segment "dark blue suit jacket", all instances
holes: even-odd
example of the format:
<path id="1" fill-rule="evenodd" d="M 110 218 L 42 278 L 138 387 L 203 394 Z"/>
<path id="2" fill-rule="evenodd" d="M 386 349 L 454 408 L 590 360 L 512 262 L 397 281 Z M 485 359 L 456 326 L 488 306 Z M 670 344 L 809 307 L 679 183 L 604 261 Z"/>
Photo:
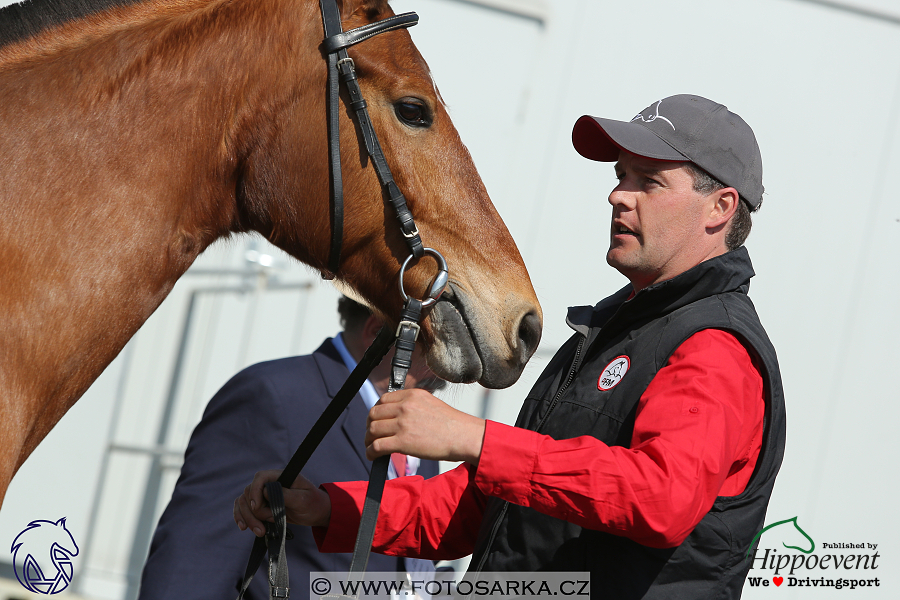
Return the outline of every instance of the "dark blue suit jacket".
<path id="1" fill-rule="evenodd" d="M 188 445 L 182 470 L 171 500 L 160 519 L 143 572 L 139 599 L 144 600 L 228 600 L 235 599 L 254 538 L 253 533 L 238 530 L 233 519 L 233 502 L 259 469 L 282 469 L 321 413 L 350 373 L 330 340 L 326 340 L 312 355 L 288 358 L 254 365 L 237 374 L 212 398 Z M 363 447 L 367 410 L 363 400 L 357 395 L 320 445 L 302 472 L 314 484 L 368 479 L 370 466 Z M 348 571 L 350 554 L 319 554 L 309 527 L 290 526 L 295 538 L 286 542 L 291 586 L 300 597 L 309 593 L 309 571 Z M 248 597 L 257 600 L 269 598 L 264 562 L 251 584 Z M 371 554 L 368 571 L 398 571 L 398 558 Z M 418 474 L 429 477 L 439 473 L 436 461 L 422 461 Z"/>

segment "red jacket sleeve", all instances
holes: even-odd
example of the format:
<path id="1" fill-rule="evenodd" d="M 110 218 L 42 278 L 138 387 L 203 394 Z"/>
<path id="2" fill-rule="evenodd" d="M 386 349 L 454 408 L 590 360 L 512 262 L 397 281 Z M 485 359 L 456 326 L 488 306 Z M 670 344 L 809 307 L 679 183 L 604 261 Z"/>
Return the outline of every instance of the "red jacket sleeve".
<path id="1" fill-rule="evenodd" d="M 535 432 L 488 421 L 478 468 L 464 465 L 435 478 L 405 477 L 387 481 L 373 548 L 375 552 L 435 559 L 457 558 L 472 552 L 487 496 L 494 496 L 585 527 L 624 536 L 648 546 L 664 548 L 678 546 L 708 511 L 717 496 L 740 494 L 752 473 L 761 445 L 764 408 L 762 377 L 747 350 L 730 333 L 705 329 L 685 341 L 657 374 L 639 401 L 631 448 L 610 447 L 590 435 L 561 441 Z M 332 499 L 332 516 L 328 529 L 313 528 L 321 552 L 352 551 L 367 482 L 323 485 Z"/>
<path id="2" fill-rule="evenodd" d="M 717 496 L 742 492 L 754 468 L 761 442 L 764 407 L 762 377 L 747 351 L 731 333 L 705 329 L 685 341 L 657 374 L 639 401 L 631 448 L 611 447 L 588 435 L 562 441 L 534 432 L 489 421 L 475 482 L 482 492 L 588 528 L 622 535 L 647 546 L 663 548 L 679 545 L 708 511 Z"/>
<path id="3" fill-rule="evenodd" d="M 463 464 L 454 469 L 427 480 L 419 476 L 399 477 L 386 482 L 372 550 L 379 553 L 437 560 L 451 560 L 472 554 L 487 498 L 473 485 L 474 467 Z M 361 516 L 367 481 L 325 484 L 321 487 L 329 493 L 332 505 L 331 519 L 327 528 L 312 528 L 320 552 L 352 552 Z"/>

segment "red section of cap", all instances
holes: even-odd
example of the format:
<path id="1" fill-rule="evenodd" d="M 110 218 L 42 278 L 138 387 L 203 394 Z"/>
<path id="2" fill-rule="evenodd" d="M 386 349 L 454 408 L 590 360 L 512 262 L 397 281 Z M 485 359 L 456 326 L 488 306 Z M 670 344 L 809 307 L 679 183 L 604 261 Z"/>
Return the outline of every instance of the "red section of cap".
<path id="1" fill-rule="evenodd" d="M 597 122 L 590 115 L 584 115 L 578 119 L 573 129 L 572 136 L 572 143 L 576 150 L 584 157 L 592 160 L 604 162 L 613 162 L 618 159 L 619 151 L 624 148 L 615 143 Z"/>

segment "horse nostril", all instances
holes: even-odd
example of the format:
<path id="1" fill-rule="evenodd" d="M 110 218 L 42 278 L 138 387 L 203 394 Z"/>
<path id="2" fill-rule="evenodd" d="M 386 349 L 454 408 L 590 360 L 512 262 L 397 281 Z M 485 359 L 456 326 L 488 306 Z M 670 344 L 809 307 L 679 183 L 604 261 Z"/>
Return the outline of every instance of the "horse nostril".
<path id="1" fill-rule="evenodd" d="M 530 311 L 521 319 L 518 331 L 518 337 L 524 351 L 524 359 L 530 358 L 536 349 L 541 337 L 541 321 L 536 312 Z"/>

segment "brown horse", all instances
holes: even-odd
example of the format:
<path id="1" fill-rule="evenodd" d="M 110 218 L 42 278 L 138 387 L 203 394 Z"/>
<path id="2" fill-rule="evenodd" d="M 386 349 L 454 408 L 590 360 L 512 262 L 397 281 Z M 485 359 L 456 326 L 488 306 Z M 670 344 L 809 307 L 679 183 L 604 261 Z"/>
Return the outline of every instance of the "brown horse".
<path id="1" fill-rule="evenodd" d="M 119 352 L 202 251 L 217 239 L 253 229 L 305 264 L 325 270 L 331 233 L 325 115 L 326 67 L 319 47 L 324 34 L 316 0 L 118 0 L 118 5 L 50 26 L 0 47 L 0 357 L 0 499 L 14 473 L 33 449 Z M 451 286 L 422 327 L 430 365 L 441 377 L 499 387 L 513 384 L 539 341 L 542 315 L 520 254 L 492 204 L 448 116 L 425 64 L 406 31 L 391 31 L 350 49 L 387 159 L 417 221 L 424 243 L 443 252 L 451 269 Z M 371 166 L 367 166 L 351 115 L 342 109 L 341 139 L 346 215 L 342 261 L 337 277 L 390 321 L 399 315 L 398 272 L 408 251 Z M 392 15 L 384 0 L 344 0 L 341 9 L 345 30 Z M 424 294 L 436 269 L 433 259 L 424 258 L 406 274 L 409 293 Z"/>

